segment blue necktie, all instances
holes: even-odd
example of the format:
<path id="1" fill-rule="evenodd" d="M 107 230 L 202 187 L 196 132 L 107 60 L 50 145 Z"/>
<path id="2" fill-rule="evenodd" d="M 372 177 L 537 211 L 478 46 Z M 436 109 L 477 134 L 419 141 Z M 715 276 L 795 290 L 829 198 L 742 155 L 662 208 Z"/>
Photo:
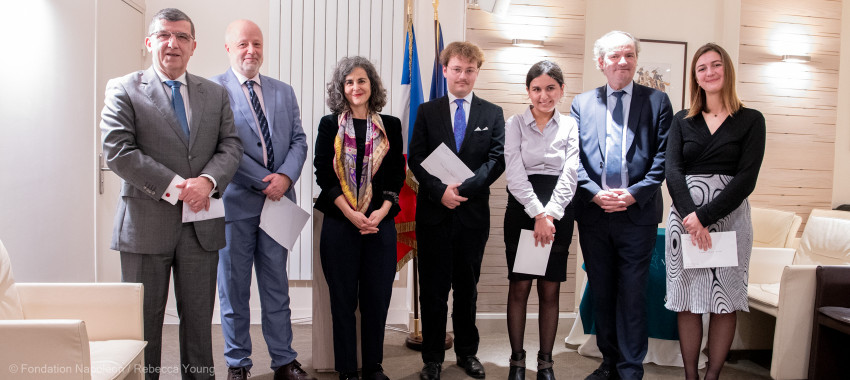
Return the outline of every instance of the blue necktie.
<path id="1" fill-rule="evenodd" d="M 622 95 L 626 94 L 622 91 L 612 93 L 617 99 L 615 106 L 612 112 L 612 119 L 614 123 L 614 127 L 611 132 L 611 138 L 612 142 L 607 150 L 608 155 L 606 161 L 606 183 L 609 189 L 622 188 L 621 168 L 622 162 L 623 113 Z"/>
<path id="2" fill-rule="evenodd" d="M 466 129 L 466 117 L 465 112 L 463 107 L 464 99 L 456 99 L 455 102 L 457 105 L 457 109 L 454 118 L 454 136 L 455 138 L 457 151 L 459 152 L 463 141 Z"/>
<path id="3" fill-rule="evenodd" d="M 185 106 L 183 98 L 180 92 L 181 82 L 174 80 L 169 80 L 164 82 L 172 88 L 172 106 L 177 116 L 178 121 L 186 137 L 188 138 L 190 133 L 189 130 Z"/>
<path id="4" fill-rule="evenodd" d="M 251 80 L 245 82 L 248 89 L 252 107 L 257 117 L 262 135 L 265 143 L 267 158 L 266 166 L 269 171 L 274 172 L 274 156 L 272 144 L 270 136 L 270 131 L 268 127 L 268 123 L 261 106 L 259 100 L 254 91 L 253 86 L 255 82 Z"/>

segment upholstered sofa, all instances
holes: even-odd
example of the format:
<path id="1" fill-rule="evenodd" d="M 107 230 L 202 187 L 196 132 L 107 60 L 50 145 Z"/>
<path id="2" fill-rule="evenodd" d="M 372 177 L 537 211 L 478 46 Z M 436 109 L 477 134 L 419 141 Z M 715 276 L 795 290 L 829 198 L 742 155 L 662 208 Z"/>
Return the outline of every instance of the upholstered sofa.
<path id="1" fill-rule="evenodd" d="M 771 377 L 775 379 L 805 379 L 807 375 L 812 326 L 815 289 L 815 270 L 818 265 L 850 265 L 850 212 L 818 209 L 812 211 L 806 225 L 797 249 L 785 248 L 754 248 L 750 264 L 749 287 L 749 304 L 752 313 L 762 312 L 775 318 L 772 348 Z M 769 328 L 769 324 L 746 327 L 754 330 Z"/>
<path id="2" fill-rule="evenodd" d="M 142 379 L 144 375 L 142 368 L 144 347 L 142 313 L 143 291 L 141 284 L 109 283 L 15 283 L 7 250 L 0 241 L 0 379 Z"/>

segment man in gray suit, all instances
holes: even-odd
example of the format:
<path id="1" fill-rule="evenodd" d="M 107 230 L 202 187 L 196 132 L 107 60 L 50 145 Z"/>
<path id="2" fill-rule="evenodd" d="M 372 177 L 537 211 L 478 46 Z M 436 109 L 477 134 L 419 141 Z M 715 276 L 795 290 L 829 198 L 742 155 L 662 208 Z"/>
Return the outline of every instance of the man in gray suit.
<path id="1" fill-rule="evenodd" d="M 237 168 L 242 154 L 242 146 L 235 129 L 226 91 L 215 83 L 186 72 L 187 64 L 196 46 L 193 23 L 185 13 L 169 7 L 154 15 L 145 44 L 152 57 L 153 67 L 108 81 L 102 117 L 103 150 L 108 165 L 123 181 L 116 218 L 111 248 L 120 251 L 122 278 L 123 282 L 138 282 L 144 285 L 144 321 L 146 378 L 157 379 L 160 372 L 177 373 L 177 368 L 160 368 L 162 326 L 169 285 L 169 277 L 173 275 L 177 309 L 180 319 L 180 368 L 183 378 L 214 378 L 214 366 L 211 345 L 211 322 L 214 305 L 218 251 L 225 246 L 223 218 L 183 223 L 182 214 L 209 209 L 210 197 L 220 197 Z"/>
<path id="2" fill-rule="evenodd" d="M 241 162 L 232 182 L 223 195 L 225 209 L 227 246 L 220 251 L 218 271 L 222 329 L 225 343 L 224 356 L 229 369 L 227 379 L 245 379 L 252 366 L 249 301 L 252 272 L 252 266 L 256 269 L 261 307 L 263 334 L 268 347 L 274 379 L 301 380 L 311 379 L 296 360 L 297 353 L 292 348 L 291 313 L 286 263 L 288 251 L 260 228 L 260 215 L 266 201 L 280 201 L 283 196 L 294 202 L 295 192 L 292 185 L 298 180 L 306 158 L 307 146 L 306 137 L 302 129 L 299 109 L 292 86 L 258 73 L 263 61 L 263 34 L 256 24 L 247 20 L 236 20 L 228 26 L 225 38 L 225 47 L 231 63 L 231 69 L 211 79 L 223 86 L 229 94 L 236 129 L 245 147 Z"/>

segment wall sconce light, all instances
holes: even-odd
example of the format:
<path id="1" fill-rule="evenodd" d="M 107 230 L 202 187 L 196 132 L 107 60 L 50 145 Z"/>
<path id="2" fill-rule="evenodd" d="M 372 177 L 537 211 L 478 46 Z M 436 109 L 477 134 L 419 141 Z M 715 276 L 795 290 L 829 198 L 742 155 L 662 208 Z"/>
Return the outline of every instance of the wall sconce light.
<path id="1" fill-rule="evenodd" d="M 811 60 L 811 56 L 803 55 L 782 55 L 782 59 L 781 57 L 782 62 L 804 63 L 810 62 Z"/>
<path id="2" fill-rule="evenodd" d="M 543 40 L 521 39 L 513 39 L 512 41 L 512 45 L 522 47 L 542 47 L 544 46 L 544 42 Z"/>

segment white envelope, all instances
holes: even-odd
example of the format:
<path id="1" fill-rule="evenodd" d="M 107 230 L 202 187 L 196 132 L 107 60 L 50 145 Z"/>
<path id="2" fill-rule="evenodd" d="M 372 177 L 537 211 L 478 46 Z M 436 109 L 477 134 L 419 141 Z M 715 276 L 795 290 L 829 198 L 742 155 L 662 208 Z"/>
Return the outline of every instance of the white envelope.
<path id="1" fill-rule="evenodd" d="M 310 213 L 304 210 L 286 197 L 282 197 L 279 201 L 272 201 L 266 198 L 260 218 L 260 228 L 264 230 L 269 236 L 288 250 L 292 250 L 293 246 L 310 217 Z"/>
<path id="2" fill-rule="evenodd" d="M 422 167 L 430 174 L 440 179 L 443 184 L 450 185 L 460 183 L 474 175 L 472 171 L 442 142 L 422 163 Z"/>
<path id="3" fill-rule="evenodd" d="M 210 207 L 208 211 L 203 209 L 196 213 L 192 212 L 188 204 L 184 202 L 182 212 L 182 222 L 184 223 L 219 218 L 223 218 L 225 215 L 223 200 L 219 198 L 209 198 L 210 202 Z"/>
<path id="4" fill-rule="evenodd" d="M 533 231 L 523 229 L 520 233 L 520 237 L 514 264 L 512 272 L 529 274 L 542 276 L 545 275 L 548 264 L 550 252 L 552 247 L 552 242 L 543 246 L 535 246 Z"/>
<path id="5" fill-rule="evenodd" d="M 700 268 L 731 267 L 738 265 L 736 231 L 728 231 L 726 232 L 716 232 L 710 233 L 712 246 L 709 250 L 705 251 L 700 250 L 698 246 L 692 244 L 691 235 L 687 234 L 682 235 L 681 243 L 683 256 L 683 264 L 685 269 Z"/>

